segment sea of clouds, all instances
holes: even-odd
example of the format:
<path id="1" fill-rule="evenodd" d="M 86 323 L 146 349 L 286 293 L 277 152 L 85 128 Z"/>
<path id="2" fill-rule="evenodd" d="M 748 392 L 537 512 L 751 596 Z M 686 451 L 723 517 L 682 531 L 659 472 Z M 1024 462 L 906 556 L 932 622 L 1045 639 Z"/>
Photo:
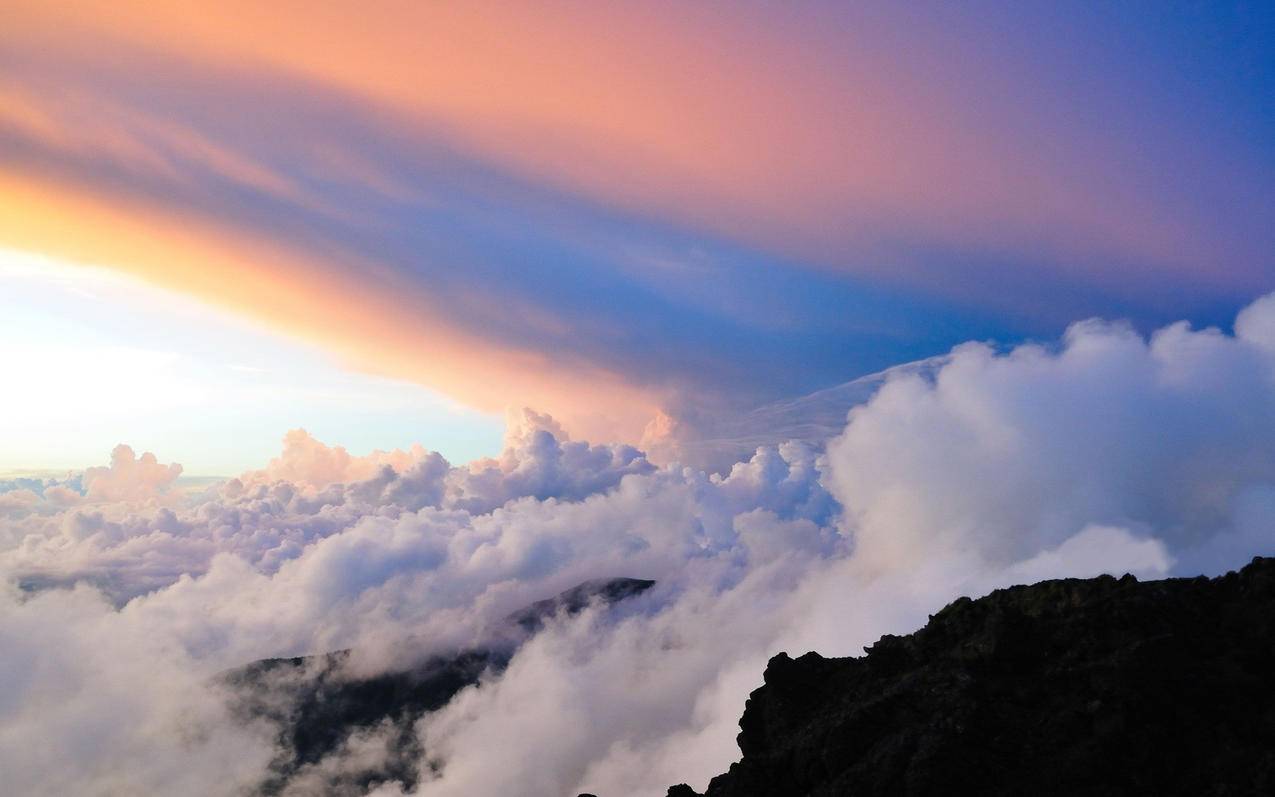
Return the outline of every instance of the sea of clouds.
<path id="1" fill-rule="evenodd" d="M 195 492 L 181 487 L 180 468 L 121 445 L 105 465 L 65 479 L 0 482 L 0 764 L 6 791 L 16 794 L 239 794 L 258 783 L 274 751 L 272 729 L 234 716 L 217 674 L 254 660 L 351 648 L 350 671 L 367 675 L 477 643 L 511 611 L 590 579 L 619 576 L 655 579 L 658 585 L 639 597 L 552 622 L 517 651 L 506 671 L 466 690 L 415 728 L 436 768 L 412 792 L 421 795 L 657 795 L 682 780 L 699 787 L 739 756 L 734 741 L 745 698 L 776 651 L 853 655 L 884 633 L 909 633 L 954 597 L 1045 578 L 1131 572 L 1140 577 L 1220 573 L 1275 550 L 1275 294 L 1242 311 L 1232 333 L 1173 324 L 1146 338 L 1124 325 L 1089 320 L 1072 326 L 1060 342 L 1001 351 L 979 342 L 960 346 L 935 368 L 898 370 L 850 414 L 839 437 L 765 447 L 721 475 L 651 460 L 634 446 L 572 442 L 550 418 L 526 410 L 512 416 L 502 455 L 458 466 L 423 448 L 356 457 L 295 430 L 267 467 Z M 334 773 L 385 754 L 374 728 L 289 786 L 294 794 L 322 793 Z M 399 784 L 385 784 L 376 794 L 401 795 Z"/>

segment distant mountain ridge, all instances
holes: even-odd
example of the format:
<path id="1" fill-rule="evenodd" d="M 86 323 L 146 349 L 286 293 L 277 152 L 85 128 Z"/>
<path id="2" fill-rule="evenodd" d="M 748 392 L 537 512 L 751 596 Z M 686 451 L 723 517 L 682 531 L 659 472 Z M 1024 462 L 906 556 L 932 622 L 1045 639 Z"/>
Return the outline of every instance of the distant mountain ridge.
<path id="1" fill-rule="evenodd" d="M 225 673 L 220 677 L 234 695 L 233 710 L 246 722 L 263 720 L 275 727 L 278 750 L 259 794 L 279 794 L 307 767 L 313 768 L 338 750 L 354 734 L 375 729 L 388 732 L 388 749 L 385 758 L 360 770 L 329 773 L 323 787 L 325 794 L 362 794 L 381 783 L 397 781 L 410 788 L 420 779 L 419 763 L 426 758 L 413 729 L 417 719 L 444 706 L 462 689 L 478 683 L 484 673 L 503 671 L 519 644 L 557 615 L 575 615 L 594 604 L 608 605 L 636 596 L 654 586 L 655 581 L 620 577 L 588 581 L 517 611 L 505 618 L 510 633 L 488 646 L 428 657 L 408 668 L 368 677 L 349 677 L 344 667 L 352 652 L 347 650 L 302 657 L 265 659 Z"/>
<path id="2" fill-rule="evenodd" d="M 1133 576 L 1059 580 L 1000 590 L 976 601 L 963 597 L 933 616 L 923 629 L 908 636 L 885 636 L 860 658 L 826 659 L 812 652 L 795 659 L 781 652 L 768 663 L 763 684 L 746 702 L 738 738 L 742 759 L 708 785 L 706 797 L 874 795 L 1242 795 L 1275 793 L 1275 559 L 1259 558 L 1241 570 L 1221 577 L 1138 582 Z M 697 797 L 689 786 L 669 788 L 668 797 Z"/>

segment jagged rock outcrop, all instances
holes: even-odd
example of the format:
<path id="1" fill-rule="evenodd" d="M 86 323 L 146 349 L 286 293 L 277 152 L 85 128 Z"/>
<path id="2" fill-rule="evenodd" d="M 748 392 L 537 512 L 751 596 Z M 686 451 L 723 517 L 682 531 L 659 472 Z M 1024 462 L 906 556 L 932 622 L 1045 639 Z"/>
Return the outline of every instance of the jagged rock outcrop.
<path id="1" fill-rule="evenodd" d="M 264 720 L 277 727 L 277 754 L 259 791 L 265 795 L 281 793 L 299 772 L 338 751 L 354 732 L 375 729 L 384 736 L 388 748 L 383 758 L 362 768 L 345 768 L 328 776 L 342 782 L 324 782 L 325 793 L 361 794 L 383 782 L 398 781 L 411 788 L 420 778 L 419 765 L 426 758 L 414 731 L 414 723 L 426 713 L 440 709 L 465 687 L 477 684 L 484 673 L 504 670 L 520 641 L 542 629 L 545 622 L 559 614 L 575 615 L 593 603 L 609 605 L 641 593 L 653 586 L 655 581 L 627 578 L 591 580 L 513 613 L 505 619 L 512 632 L 490 646 L 428 657 L 407 669 L 366 677 L 351 677 L 344 666 L 351 651 L 257 661 L 220 676 L 235 697 L 233 708 L 246 721 Z"/>
<path id="2" fill-rule="evenodd" d="M 1256 559 L 1243 570 L 1220 577 L 1139 582 L 1133 577 L 1051 581 L 997 591 L 976 601 L 964 597 L 941 610 L 915 635 L 883 637 L 860 658 L 827 659 L 811 652 L 796 659 L 782 653 L 770 660 L 762 685 L 747 701 L 738 739 L 743 759 L 710 783 L 708 797 L 811 795 L 1275 795 L 1275 559 Z M 669 790 L 670 797 L 691 797 L 696 792 L 682 785 Z"/>

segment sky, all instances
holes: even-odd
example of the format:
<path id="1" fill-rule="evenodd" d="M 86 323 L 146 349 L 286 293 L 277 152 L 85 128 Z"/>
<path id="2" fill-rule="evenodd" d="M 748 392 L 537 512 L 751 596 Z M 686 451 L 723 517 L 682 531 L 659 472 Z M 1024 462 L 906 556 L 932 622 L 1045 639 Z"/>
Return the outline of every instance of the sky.
<path id="1" fill-rule="evenodd" d="M 525 6 L 391 3 L 369 15 L 357 4 L 229 4 L 198 15 L 141 3 L 8 3 L 0 40 L 0 246 L 116 271 L 200 300 L 331 353 L 337 368 L 417 383 L 487 415 L 528 403 L 588 437 L 638 441 L 655 414 L 686 415 L 705 406 L 745 408 L 827 387 L 976 338 L 1010 341 L 1057 336 L 1071 320 L 1091 316 L 1126 318 L 1145 331 L 1181 318 L 1220 325 L 1271 284 L 1273 243 L 1272 9 L 1266 4 L 1027 3 L 1004 5 L 803 4 L 799 14 L 781 5 L 531 3 Z M 374 443 L 350 431 L 346 442 L 364 450 Z"/>
<path id="2" fill-rule="evenodd" d="M 740 757 L 735 741 L 744 701 L 776 652 L 855 655 L 885 633 L 907 634 L 956 597 L 1053 577 L 1218 575 L 1275 550 L 1275 12 L 1271 3 L 859 2 L 220 3 L 195 13 L 174 3 L 0 1 L 0 735 L 5 786 L 27 795 L 187 794 L 382 797 L 658 795 L 679 781 L 698 789 Z M 289 743 L 269 716 L 248 716 L 224 672 L 266 658 L 352 651 L 333 678 L 395 674 L 457 651 L 508 644 L 509 662 L 408 728 L 362 727 L 321 760 L 280 776 Z M 621 576 L 656 581 L 641 597 L 554 618 L 512 641 L 504 617 L 583 582 Z"/>
<path id="3" fill-rule="evenodd" d="M 326 351 L 185 295 L 151 285 L 123 272 L 69 264 L 11 250 L 0 250 L 0 353 L 15 378 L 0 419 L 0 469 L 68 472 L 98 461 L 120 442 L 166 452 L 185 465 L 188 475 L 227 476 L 267 463 L 288 430 L 301 426 L 329 439 L 353 442 L 365 451 L 398 448 L 405 440 L 429 440 L 434 448 L 462 462 L 499 450 L 505 418 L 467 408 L 420 385 L 343 368 Z"/>

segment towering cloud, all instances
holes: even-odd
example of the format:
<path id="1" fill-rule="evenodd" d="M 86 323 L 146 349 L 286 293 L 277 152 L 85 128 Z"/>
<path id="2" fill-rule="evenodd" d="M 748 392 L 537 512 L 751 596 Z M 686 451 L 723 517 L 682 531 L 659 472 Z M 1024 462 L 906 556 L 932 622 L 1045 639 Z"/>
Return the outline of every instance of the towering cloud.
<path id="1" fill-rule="evenodd" d="M 121 444 L 112 451 L 110 467 L 91 467 L 84 472 L 83 481 L 89 500 L 106 502 L 142 499 L 158 496 L 169 488 L 182 472 L 180 464 L 161 465 L 153 453 L 146 452 L 139 459 L 131 447 Z"/>
<path id="2" fill-rule="evenodd" d="M 1091 320 L 1073 325 L 1061 342 L 1000 351 L 985 344 L 963 344 L 942 361 L 894 372 L 854 410 L 836 439 L 767 445 L 718 476 L 680 465 L 654 466 L 634 447 L 573 442 L 549 417 L 527 411 L 514 416 L 500 457 L 457 466 L 422 448 L 358 457 L 293 431 L 271 464 L 198 493 L 182 489 L 179 468 L 121 446 L 110 464 L 63 484 L 15 481 L 0 498 L 0 767 L 10 788 L 26 794 L 232 793 L 260 782 L 270 757 L 271 729 L 234 713 L 216 674 L 259 658 L 351 649 L 344 675 L 362 677 L 488 641 L 511 611 L 589 579 L 622 575 L 656 580 L 656 587 L 628 601 L 554 619 L 517 650 L 505 671 L 491 673 L 412 728 L 425 756 L 416 795 L 654 793 L 679 780 L 699 785 L 734 759 L 735 721 L 768 656 L 780 650 L 851 654 L 883 632 L 910 631 L 947 600 L 1017 581 L 1128 570 L 1142 577 L 1222 571 L 1275 544 L 1275 299 L 1267 296 L 1240 313 L 1232 333 L 1177 324 L 1144 338 L 1126 326 Z M 293 794 L 316 793 L 338 781 L 358 793 L 354 774 L 386 754 L 386 729 L 370 726 L 289 784 Z M 403 783 L 376 784 L 377 795 L 401 794 Z"/>

